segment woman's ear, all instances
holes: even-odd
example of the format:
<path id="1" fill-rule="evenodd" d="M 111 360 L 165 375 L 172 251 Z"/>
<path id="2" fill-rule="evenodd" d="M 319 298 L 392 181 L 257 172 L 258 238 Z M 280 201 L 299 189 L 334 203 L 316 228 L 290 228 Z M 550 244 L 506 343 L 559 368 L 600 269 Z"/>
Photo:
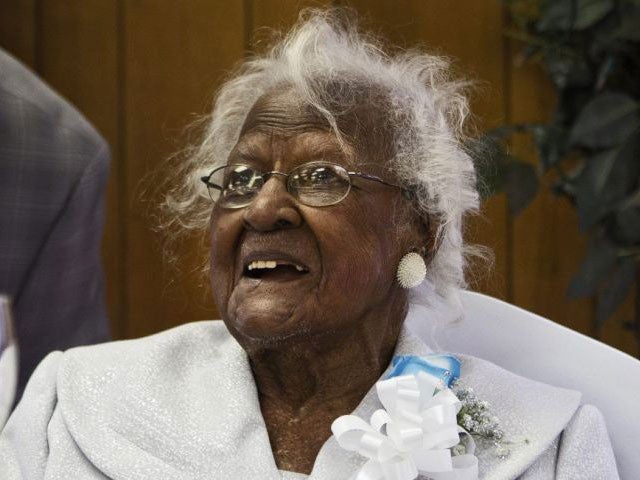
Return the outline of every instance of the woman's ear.
<path id="1" fill-rule="evenodd" d="M 424 259 L 427 266 L 435 255 L 439 244 L 436 238 L 437 234 L 437 222 L 427 215 L 423 214 L 412 208 L 410 213 L 411 237 L 409 241 L 410 245 L 413 245 Z"/>

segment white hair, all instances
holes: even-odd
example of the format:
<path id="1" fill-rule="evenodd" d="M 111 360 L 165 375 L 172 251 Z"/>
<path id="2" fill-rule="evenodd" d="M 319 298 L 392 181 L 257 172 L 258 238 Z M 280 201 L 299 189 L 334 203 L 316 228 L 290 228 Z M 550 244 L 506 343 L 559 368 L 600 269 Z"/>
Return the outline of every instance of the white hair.
<path id="1" fill-rule="evenodd" d="M 458 304 L 458 289 L 465 286 L 464 271 L 468 250 L 463 241 L 463 219 L 467 213 L 477 211 L 479 200 L 473 161 L 465 149 L 463 128 L 469 112 L 464 90 L 468 83 L 451 79 L 449 62 L 444 58 L 419 51 L 405 51 L 392 54 L 385 53 L 376 40 L 358 31 L 354 23 L 335 10 L 305 10 L 294 28 L 264 55 L 247 59 L 219 90 L 212 113 L 206 120 L 204 137 L 185 152 L 177 177 L 187 180 L 171 189 L 164 202 L 165 218 L 164 227 L 182 230 L 207 230 L 212 205 L 199 178 L 227 161 L 230 152 L 238 140 L 245 118 L 256 101 L 264 94 L 284 85 L 294 89 L 303 100 L 323 115 L 341 142 L 346 142 L 335 120 L 339 114 L 349 109 L 363 87 L 381 94 L 370 98 L 373 103 L 380 96 L 385 104 L 379 106 L 385 127 L 392 132 L 391 158 L 386 163 L 403 187 L 413 192 L 412 200 L 420 214 L 436 223 L 437 249 L 428 267 L 427 280 L 434 292 L 449 304 Z M 336 97 L 336 85 L 340 93 Z"/>

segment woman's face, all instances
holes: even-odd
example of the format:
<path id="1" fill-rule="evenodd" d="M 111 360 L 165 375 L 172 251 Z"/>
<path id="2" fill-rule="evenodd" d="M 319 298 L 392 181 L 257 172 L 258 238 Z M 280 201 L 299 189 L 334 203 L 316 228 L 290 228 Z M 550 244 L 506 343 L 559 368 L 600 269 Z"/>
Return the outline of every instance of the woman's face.
<path id="1" fill-rule="evenodd" d="M 214 207 L 211 219 L 211 284 L 215 301 L 228 328 L 241 343 L 251 342 L 270 343 L 303 336 L 333 335 L 358 326 L 358 322 L 372 309 L 377 309 L 401 295 L 406 300 L 395 279 L 396 268 L 402 255 L 421 243 L 415 229 L 399 227 L 398 218 L 404 218 L 409 207 L 399 190 L 376 182 L 352 177 L 353 188 L 346 198 L 336 205 L 314 208 L 300 203 L 286 191 L 286 178 L 275 175 L 270 177 L 250 205 L 239 209 L 226 209 L 218 205 Z M 302 105 L 294 93 L 284 91 L 266 95 L 257 102 L 248 116 L 238 142 L 231 153 L 228 162 L 249 164 L 263 171 L 289 172 L 294 168 L 309 161 L 324 160 L 339 164 L 348 169 L 377 175 L 388 181 L 393 181 L 383 169 L 378 158 L 361 158 L 353 151 L 343 152 L 325 120 Z M 279 266 L 271 270 L 248 271 L 249 265 L 257 261 L 276 261 Z"/>

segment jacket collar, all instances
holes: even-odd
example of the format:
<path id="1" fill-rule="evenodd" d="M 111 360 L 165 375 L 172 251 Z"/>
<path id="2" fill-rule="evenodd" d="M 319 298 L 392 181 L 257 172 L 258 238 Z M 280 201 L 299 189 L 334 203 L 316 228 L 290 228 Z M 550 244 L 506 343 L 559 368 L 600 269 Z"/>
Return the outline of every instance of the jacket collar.
<path id="1" fill-rule="evenodd" d="M 499 458 L 490 442 L 479 440 L 476 452 L 479 462 L 480 478 L 489 478 L 493 480 L 504 480 L 517 478 L 541 455 L 547 450 L 569 422 L 580 404 L 581 393 L 560 388 L 527 379 L 512 373 L 482 359 L 453 353 L 462 362 L 460 384 L 472 388 L 479 398 L 489 402 L 492 413 L 499 418 L 509 444 L 510 453 L 507 458 Z M 349 472 L 357 471 L 366 461 L 356 453 L 343 450 L 332 436 L 319 452 L 310 480 L 326 480 L 334 478 L 349 478 L 345 473 L 345 467 Z M 425 355 L 433 351 L 408 329 L 404 327 L 396 347 L 395 355 Z M 383 407 L 378 400 L 374 385 L 353 413 L 368 421 L 374 411 Z M 409 317 L 419 314 L 415 310 L 409 313 Z"/>
<path id="2" fill-rule="evenodd" d="M 104 474 L 113 479 L 147 478 L 150 474 L 158 478 L 257 478 L 275 480 L 280 478 L 272 453 L 248 359 L 242 349 L 228 333 L 222 322 L 197 322 L 142 339 L 74 349 L 66 353 L 58 378 L 59 405 L 68 431 L 85 458 Z M 479 397 L 490 402 L 493 413 L 500 419 L 507 436 L 520 442 L 512 445 L 510 456 L 502 461 L 480 443 L 476 452 L 480 463 L 480 477 L 498 480 L 516 478 L 548 448 L 570 420 L 580 401 L 580 394 L 529 380 L 511 373 L 481 359 L 460 355 L 462 366 L 461 382 L 475 390 Z M 364 464 L 364 459 L 355 453 L 342 450 L 332 436 L 319 451 L 310 480 L 325 480 L 347 478 Z M 424 355 L 432 351 L 405 327 L 396 346 L 396 355 Z M 353 413 L 368 421 L 372 413 L 381 406 L 373 386 Z"/>

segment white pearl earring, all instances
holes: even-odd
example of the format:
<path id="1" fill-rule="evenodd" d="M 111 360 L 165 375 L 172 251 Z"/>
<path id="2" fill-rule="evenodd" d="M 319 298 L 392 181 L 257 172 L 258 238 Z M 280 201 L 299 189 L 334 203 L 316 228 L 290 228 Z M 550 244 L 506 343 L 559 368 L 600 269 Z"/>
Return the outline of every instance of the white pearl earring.
<path id="1" fill-rule="evenodd" d="M 399 263 L 396 276 L 399 283 L 403 288 L 408 289 L 420 285 L 426 277 L 426 264 L 422 256 L 414 252 L 410 252 L 403 256 Z"/>

